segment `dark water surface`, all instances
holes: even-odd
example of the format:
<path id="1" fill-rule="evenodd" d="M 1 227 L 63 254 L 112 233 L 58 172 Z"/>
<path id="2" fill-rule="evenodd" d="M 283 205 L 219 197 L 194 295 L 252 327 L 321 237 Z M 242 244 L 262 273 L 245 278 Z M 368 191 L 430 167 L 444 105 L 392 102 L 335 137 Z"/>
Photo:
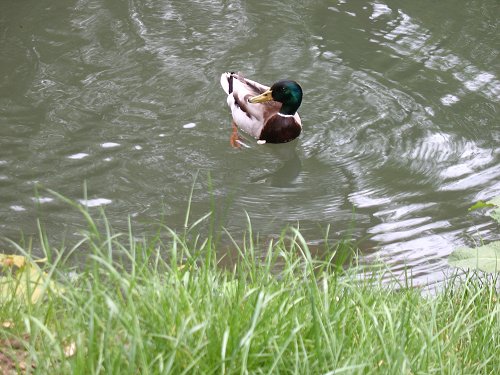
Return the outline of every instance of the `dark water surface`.
<path id="1" fill-rule="evenodd" d="M 394 1 L 379 2 L 335 1 L 280 2 L 132 0 L 128 1 L 2 0 L 0 12 L 0 236 L 16 239 L 36 233 L 36 218 L 41 216 L 50 235 L 56 238 L 71 236 L 82 222 L 78 213 L 40 188 L 36 198 L 37 185 L 52 189 L 72 199 L 83 200 L 86 181 L 89 207 L 103 206 L 112 225 L 126 230 L 128 214 L 142 231 L 161 219 L 171 227 L 182 227 L 190 189 L 197 173 L 191 216 L 197 218 L 210 210 L 212 198 L 222 224 L 238 239 L 246 228 L 245 210 L 251 216 L 253 228 L 265 238 L 279 233 L 286 224 L 300 222 L 301 231 L 310 243 L 321 243 L 327 225 L 331 226 L 330 238 L 338 238 L 351 231 L 355 238 L 366 238 L 367 259 L 381 259 L 397 271 L 409 265 L 417 282 L 424 283 L 442 278 L 448 253 L 457 245 L 470 244 L 479 236 L 486 240 L 498 238 L 498 228 L 482 216 L 467 214 L 467 208 L 475 201 L 500 195 L 500 2 L 493 0 L 458 2 Z M 300 111 L 305 128 L 299 140 L 285 145 L 258 145 L 249 138 L 250 149 L 234 150 L 229 147 L 230 117 L 219 81 L 220 73 L 233 69 L 265 84 L 287 77 L 301 82 L 305 95 Z"/>

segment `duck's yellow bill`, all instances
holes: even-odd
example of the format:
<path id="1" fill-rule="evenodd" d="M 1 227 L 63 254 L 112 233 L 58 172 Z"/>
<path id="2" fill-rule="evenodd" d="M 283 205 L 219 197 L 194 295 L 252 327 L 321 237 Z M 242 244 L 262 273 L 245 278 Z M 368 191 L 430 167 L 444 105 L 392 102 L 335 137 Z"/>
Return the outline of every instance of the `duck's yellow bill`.
<path id="1" fill-rule="evenodd" d="M 260 103 L 270 101 L 274 100 L 273 99 L 271 90 L 267 90 L 267 91 L 263 93 L 260 95 L 252 97 L 248 100 L 251 103 Z"/>

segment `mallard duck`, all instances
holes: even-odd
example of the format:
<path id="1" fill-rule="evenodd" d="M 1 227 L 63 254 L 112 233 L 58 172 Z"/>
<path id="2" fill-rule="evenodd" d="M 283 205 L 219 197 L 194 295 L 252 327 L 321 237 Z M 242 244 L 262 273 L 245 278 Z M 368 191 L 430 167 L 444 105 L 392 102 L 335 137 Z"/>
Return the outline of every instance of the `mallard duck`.
<path id="1" fill-rule="evenodd" d="M 297 82 L 289 80 L 281 80 L 268 87 L 257 82 L 244 78 L 240 73 L 228 72 L 222 74 L 220 79 L 222 87 L 227 94 L 227 103 L 231 110 L 233 131 L 231 138 L 231 145 L 239 148 L 238 128 L 257 139 L 259 144 L 268 143 L 283 143 L 291 141 L 300 135 L 302 128 L 301 120 L 297 112 L 302 100 L 302 89 Z"/>

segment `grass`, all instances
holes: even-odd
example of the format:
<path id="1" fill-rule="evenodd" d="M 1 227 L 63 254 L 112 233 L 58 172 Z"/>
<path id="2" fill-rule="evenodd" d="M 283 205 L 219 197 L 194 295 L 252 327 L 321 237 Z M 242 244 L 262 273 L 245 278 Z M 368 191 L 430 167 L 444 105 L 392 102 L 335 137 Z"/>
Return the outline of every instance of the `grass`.
<path id="1" fill-rule="evenodd" d="M 98 225 L 85 209 L 75 205 L 88 221 L 88 229 L 72 248 L 53 248 L 41 229 L 41 246 L 49 258 L 43 269 L 46 274 L 44 298 L 34 303 L 13 293 L 1 300 L 0 319 L 0 369 L 5 373 L 96 374 L 257 374 L 278 373 L 301 374 L 494 374 L 500 367 L 500 306 L 494 281 L 472 275 L 459 283 L 451 281 L 434 296 L 423 296 L 420 290 L 404 286 L 390 287 L 373 278 L 360 278 L 356 267 L 345 270 L 335 261 L 336 257 L 352 250 L 345 242 L 329 247 L 327 260 L 314 259 L 305 240 L 297 229 L 289 228 L 278 238 L 265 245 L 258 242 L 249 225 L 244 240 L 232 242 L 238 258 L 231 266 L 221 267 L 216 240 L 212 234 L 201 236 L 202 219 L 181 232 L 165 227 L 149 239 L 136 236 L 130 224 L 128 233 L 115 233 L 105 218 Z M 85 265 L 75 271 L 69 258 L 76 253 L 89 254 Z M 30 254 L 30 245 L 14 244 L 19 252 Z M 62 289 L 53 290 L 49 281 L 57 282 Z"/>

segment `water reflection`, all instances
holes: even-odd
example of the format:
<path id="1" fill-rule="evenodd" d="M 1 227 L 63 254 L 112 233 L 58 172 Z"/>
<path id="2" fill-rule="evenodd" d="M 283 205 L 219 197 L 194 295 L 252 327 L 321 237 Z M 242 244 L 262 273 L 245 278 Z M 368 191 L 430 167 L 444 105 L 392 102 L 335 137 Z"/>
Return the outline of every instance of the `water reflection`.
<path id="1" fill-rule="evenodd" d="M 284 188 L 293 186 L 302 169 L 302 162 L 297 153 L 297 147 L 298 141 L 294 141 L 281 145 L 269 145 L 269 156 L 275 159 L 280 160 L 282 164 L 275 171 L 265 172 L 260 175 L 252 177 L 250 181 L 253 183 L 265 182 L 274 187 Z"/>
<path id="2" fill-rule="evenodd" d="M 347 233 L 360 239 L 370 235 L 379 247 L 366 258 L 381 259 L 400 271 L 406 263 L 419 281 L 440 279 L 450 249 L 467 242 L 474 222 L 483 240 L 495 238 L 495 230 L 465 213 L 473 201 L 500 195 L 500 132 L 498 128 L 499 82 L 497 16 L 500 10 L 497 0 L 472 1 L 462 8 L 450 0 L 424 6 L 418 2 L 376 1 L 371 3 L 339 1 L 311 1 L 290 5 L 279 2 L 206 1 L 178 2 L 132 0 L 125 6 L 103 1 L 78 2 L 72 7 L 62 0 L 47 5 L 33 0 L 10 4 L 10 0 L 1 5 L 0 66 L 0 232 L 15 239 L 20 229 L 27 234 L 37 233 L 35 218 L 42 211 L 48 229 L 60 234 L 61 223 L 78 223 L 78 215 L 35 187 L 43 185 L 91 207 L 104 207 L 113 225 L 126 229 L 129 214 L 146 224 L 161 218 L 174 227 L 182 224 L 193 178 L 197 173 L 191 215 L 204 215 L 213 200 L 225 212 L 227 229 L 237 237 L 246 229 L 246 211 L 254 220 L 254 229 L 266 237 L 279 232 L 285 225 L 299 223 L 307 239 L 316 244 L 322 240 L 327 225 L 336 239 Z M 245 142 L 251 147 L 234 150 L 229 147 L 230 122 L 218 78 L 226 70 L 240 70 L 266 84 L 287 77 L 300 81 L 306 95 L 300 111 L 305 128 L 299 140 L 289 144 L 260 146 L 250 139 Z M 82 198 L 86 180 L 88 198 Z"/>

